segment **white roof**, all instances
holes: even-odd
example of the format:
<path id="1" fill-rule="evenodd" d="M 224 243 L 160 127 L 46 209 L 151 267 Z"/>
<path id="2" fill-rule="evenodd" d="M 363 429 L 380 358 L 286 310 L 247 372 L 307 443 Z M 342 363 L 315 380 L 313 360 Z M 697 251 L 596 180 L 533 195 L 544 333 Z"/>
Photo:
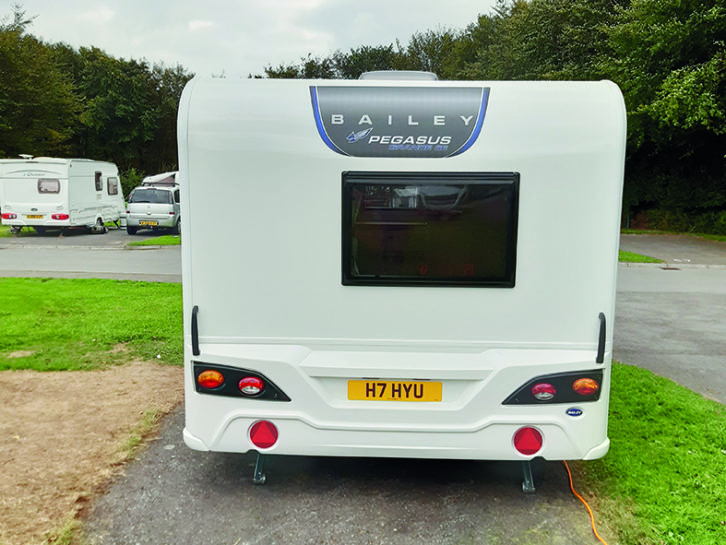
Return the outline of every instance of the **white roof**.
<path id="1" fill-rule="evenodd" d="M 145 177 L 142 181 L 142 183 L 147 185 L 155 183 L 172 181 L 170 182 L 176 183 L 175 177 L 178 171 L 173 171 L 159 174 Z"/>

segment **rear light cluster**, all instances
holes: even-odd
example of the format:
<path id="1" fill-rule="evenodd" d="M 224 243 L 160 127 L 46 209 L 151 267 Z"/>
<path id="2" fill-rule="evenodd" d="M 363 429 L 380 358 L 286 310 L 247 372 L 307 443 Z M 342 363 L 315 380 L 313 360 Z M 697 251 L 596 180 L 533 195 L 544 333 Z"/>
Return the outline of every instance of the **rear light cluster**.
<path id="1" fill-rule="evenodd" d="M 194 374 L 196 391 L 203 394 L 260 399 L 271 401 L 290 401 L 289 397 L 285 394 L 273 383 L 263 375 L 255 371 L 219 365 L 210 365 L 195 361 L 194 366 Z"/>
<path id="2" fill-rule="evenodd" d="M 70 216 L 68 215 L 70 214 L 62 213 L 56 213 L 51 215 L 52 220 L 68 220 Z"/>
<path id="3" fill-rule="evenodd" d="M 10 220 L 17 219 L 17 214 L 13 213 L 2 213 L 1 217 L 3 218 L 1 219 Z"/>
<path id="4" fill-rule="evenodd" d="M 502 403 L 506 405 L 541 404 L 546 403 L 566 403 L 595 401 L 599 400 L 603 375 L 602 371 L 571 372 L 547 375 L 536 377 L 518 389 Z"/>

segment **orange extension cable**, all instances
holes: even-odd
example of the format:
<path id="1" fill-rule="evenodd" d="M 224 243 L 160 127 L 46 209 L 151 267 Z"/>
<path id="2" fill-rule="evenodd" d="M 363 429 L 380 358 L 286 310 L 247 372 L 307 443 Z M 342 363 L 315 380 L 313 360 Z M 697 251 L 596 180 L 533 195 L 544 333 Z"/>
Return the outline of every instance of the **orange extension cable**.
<path id="1" fill-rule="evenodd" d="M 585 499 L 579 494 L 575 491 L 573 483 L 572 475 L 567 462 L 563 460 L 564 465 L 568 475 L 570 488 L 572 492 L 585 506 L 588 512 L 590 517 L 592 530 L 594 534 L 600 543 L 607 545 L 607 543 L 601 538 L 596 529 L 595 524 L 594 516 L 591 509 Z"/>

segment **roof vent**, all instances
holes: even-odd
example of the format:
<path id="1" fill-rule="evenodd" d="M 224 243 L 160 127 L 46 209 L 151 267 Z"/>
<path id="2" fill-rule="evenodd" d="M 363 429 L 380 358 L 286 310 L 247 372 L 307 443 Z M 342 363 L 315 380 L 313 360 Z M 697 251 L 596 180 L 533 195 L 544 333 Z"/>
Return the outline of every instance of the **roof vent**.
<path id="1" fill-rule="evenodd" d="M 438 79 L 437 75 L 431 72 L 417 71 L 399 71 L 391 70 L 389 71 L 376 71 L 364 72 L 359 76 L 359 80 L 388 80 L 411 81 L 437 81 Z"/>

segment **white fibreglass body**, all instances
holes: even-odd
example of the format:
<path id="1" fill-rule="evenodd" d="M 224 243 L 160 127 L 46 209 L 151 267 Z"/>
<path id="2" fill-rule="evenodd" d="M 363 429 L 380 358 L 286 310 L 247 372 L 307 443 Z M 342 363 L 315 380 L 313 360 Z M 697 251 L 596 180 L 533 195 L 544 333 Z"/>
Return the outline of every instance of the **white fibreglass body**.
<path id="1" fill-rule="evenodd" d="M 338 81 L 194 79 L 183 93 L 179 117 L 180 182 L 186 219 L 182 234 L 186 402 L 185 442 L 193 449 L 232 452 L 254 450 L 247 430 L 261 418 L 276 424 L 280 440 L 266 452 L 279 454 L 527 460 L 514 448 L 512 437 L 518 428 L 531 425 L 541 431 L 545 443 L 537 455 L 549 459 L 594 459 L 608 452 L 607 421 L 625 140 L 625 110 L 620 90 L 610 82 L 499 82 Z M 345 171 L 428 172 L 518 172 L 520 176 L 515 288 L 343 286 L 341 282 L 341 173 Z M 309 85 L 374 86 L 488 86 L 491 91 L 482 130 L 474 146 L 452 158 L 354 158 L 333 153 L 320 139 L 313 116 Z M 530 379 L 544 374 L 601 368 L 605 371 L 600 401 L 577 404 L 502 405 L 503 400 Z M 263 373 L 292 399 L 288 403 L 197 394 L 191 361 L 240 367 Z M 387 380 L 434 380 L 443 382 L 443 401 L 427 403 L 348 401 L 347 380 L 363 378 Z M 604 364 L 595 364 L 601 311 L 608 320 Z M 198 305 L 200 356 L 192 356 L 190 318 L 192 306 Z M 572 405 L 582 409 L 581 417 L 565 414 Z"/>

